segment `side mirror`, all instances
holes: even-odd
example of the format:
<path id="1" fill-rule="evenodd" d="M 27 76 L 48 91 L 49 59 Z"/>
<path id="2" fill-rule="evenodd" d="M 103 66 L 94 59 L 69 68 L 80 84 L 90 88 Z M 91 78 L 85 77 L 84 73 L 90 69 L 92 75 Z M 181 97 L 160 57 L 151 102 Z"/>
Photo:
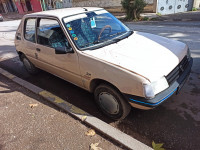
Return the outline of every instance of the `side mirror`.
<path id="1" fill-rule="evenodd" d="M 59 48 L 55 48 L 55 54 L 61 54 L 74 53 L 73 49 L 70 47 L 69 48 L 65 47 L 57 47 Z"/>

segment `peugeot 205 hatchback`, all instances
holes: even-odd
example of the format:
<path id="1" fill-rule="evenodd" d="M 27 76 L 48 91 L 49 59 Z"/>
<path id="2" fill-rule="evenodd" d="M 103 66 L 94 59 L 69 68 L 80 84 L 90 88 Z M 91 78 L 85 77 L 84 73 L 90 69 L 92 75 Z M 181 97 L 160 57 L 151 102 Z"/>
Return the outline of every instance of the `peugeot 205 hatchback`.
<path id="1" fill-rule="evenodd" d="M 37 67 L 72 83 L 94 94 L 94 98 L 97 104 L 104 114 L 115 120 L 119 120 L 125 118 L 130 111 L 131 106 L 142 109 L 150 109 L 155 107 L 163 102 L 173 94 L 177 92 L 186 80 L 190 72 L 193 60 L 190 56 L 189 48 L 186 44 L 148 33 L 136 32 L 132 31 L 112 15 L 102 8 L 67 8 L 36 13 L 25 15 L 22 20 L 16 33 L 15 45 L 20 58 L 28 72 L 32 74 L 37 73 Z"/>

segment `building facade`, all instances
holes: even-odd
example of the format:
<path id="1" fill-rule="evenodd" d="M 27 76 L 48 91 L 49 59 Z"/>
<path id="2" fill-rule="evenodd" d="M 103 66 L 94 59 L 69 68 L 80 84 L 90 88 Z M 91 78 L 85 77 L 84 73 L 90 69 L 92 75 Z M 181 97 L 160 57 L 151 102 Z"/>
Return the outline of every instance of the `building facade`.
<path id="1" fill-rule="evenodd" d="M 72 0 L 41 0 L 42 5 L 42 9 L 45 10 L 57 9 L 66 8 L 72 7 Z"/>
<path id="2" fill-rule="evenodd" d="M 17 8 L 15 4 L 14 0 L 0 0 L 0 13 L 16 12 L 17 12 Z"/>
<path id="3" fill-rule="evenodd" d="M 40 0 L 15 0 L 15 4 L 18 10 L 19 14 L 24 14 L 30 12 L 37 12 L 42 11 L 41 3 Z"/>
<path id="4" fill-rule="evenodd" d="M 17 13 L 21 14 L 24 14 L 30 12 L 35 12 L 42 11 L 41 3 L 40 0 L 0 0 L 0 13 L 19 12 Z"/>

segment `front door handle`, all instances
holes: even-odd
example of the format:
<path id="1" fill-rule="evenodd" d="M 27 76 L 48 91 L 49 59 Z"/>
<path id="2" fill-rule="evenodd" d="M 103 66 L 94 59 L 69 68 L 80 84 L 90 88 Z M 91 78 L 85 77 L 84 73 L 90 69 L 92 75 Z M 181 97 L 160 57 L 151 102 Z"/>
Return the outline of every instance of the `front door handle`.
<path id="1" fill-rule="evenodd" d="M 36 51 L 40 51 L 40 49 L 38 48 L 36 48 Z"/>

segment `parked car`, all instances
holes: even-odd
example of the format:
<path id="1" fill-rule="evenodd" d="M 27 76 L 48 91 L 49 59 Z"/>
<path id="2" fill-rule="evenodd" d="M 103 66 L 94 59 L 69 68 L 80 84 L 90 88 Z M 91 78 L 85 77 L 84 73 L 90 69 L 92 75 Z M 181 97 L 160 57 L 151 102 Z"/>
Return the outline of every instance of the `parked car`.
<path id="1" fill-rule="evenodd" d="M 1 13 L 0 15 L 0 21 L 3 21 L 4 19 Z"/>
<path id="2" fill-rule="evenodd" d="M 101 8 L 71 8 L 47 11 L 30 14 L 25 15 L 22 20 L 16 33 L 15 44 L 20 59 L 29 73 L 36 74 L 39 68 L 57 76 L 78 86 L 94 94 L 94 98 L 100 109 L 106 115 L 112 119 L 117 120 L 125 118 L 130 112 L 131 106 L 142 109 L 151 109 L 159 105 L 167 99 L 173 94 L 178 92 L 185 82 L 190 73 L 193 61 L 190 55 L 190 51 L 187 45 L 181 42 L 172 40 L 152 34 L 134 31 L 131 30 L 111 14 Z"/>

